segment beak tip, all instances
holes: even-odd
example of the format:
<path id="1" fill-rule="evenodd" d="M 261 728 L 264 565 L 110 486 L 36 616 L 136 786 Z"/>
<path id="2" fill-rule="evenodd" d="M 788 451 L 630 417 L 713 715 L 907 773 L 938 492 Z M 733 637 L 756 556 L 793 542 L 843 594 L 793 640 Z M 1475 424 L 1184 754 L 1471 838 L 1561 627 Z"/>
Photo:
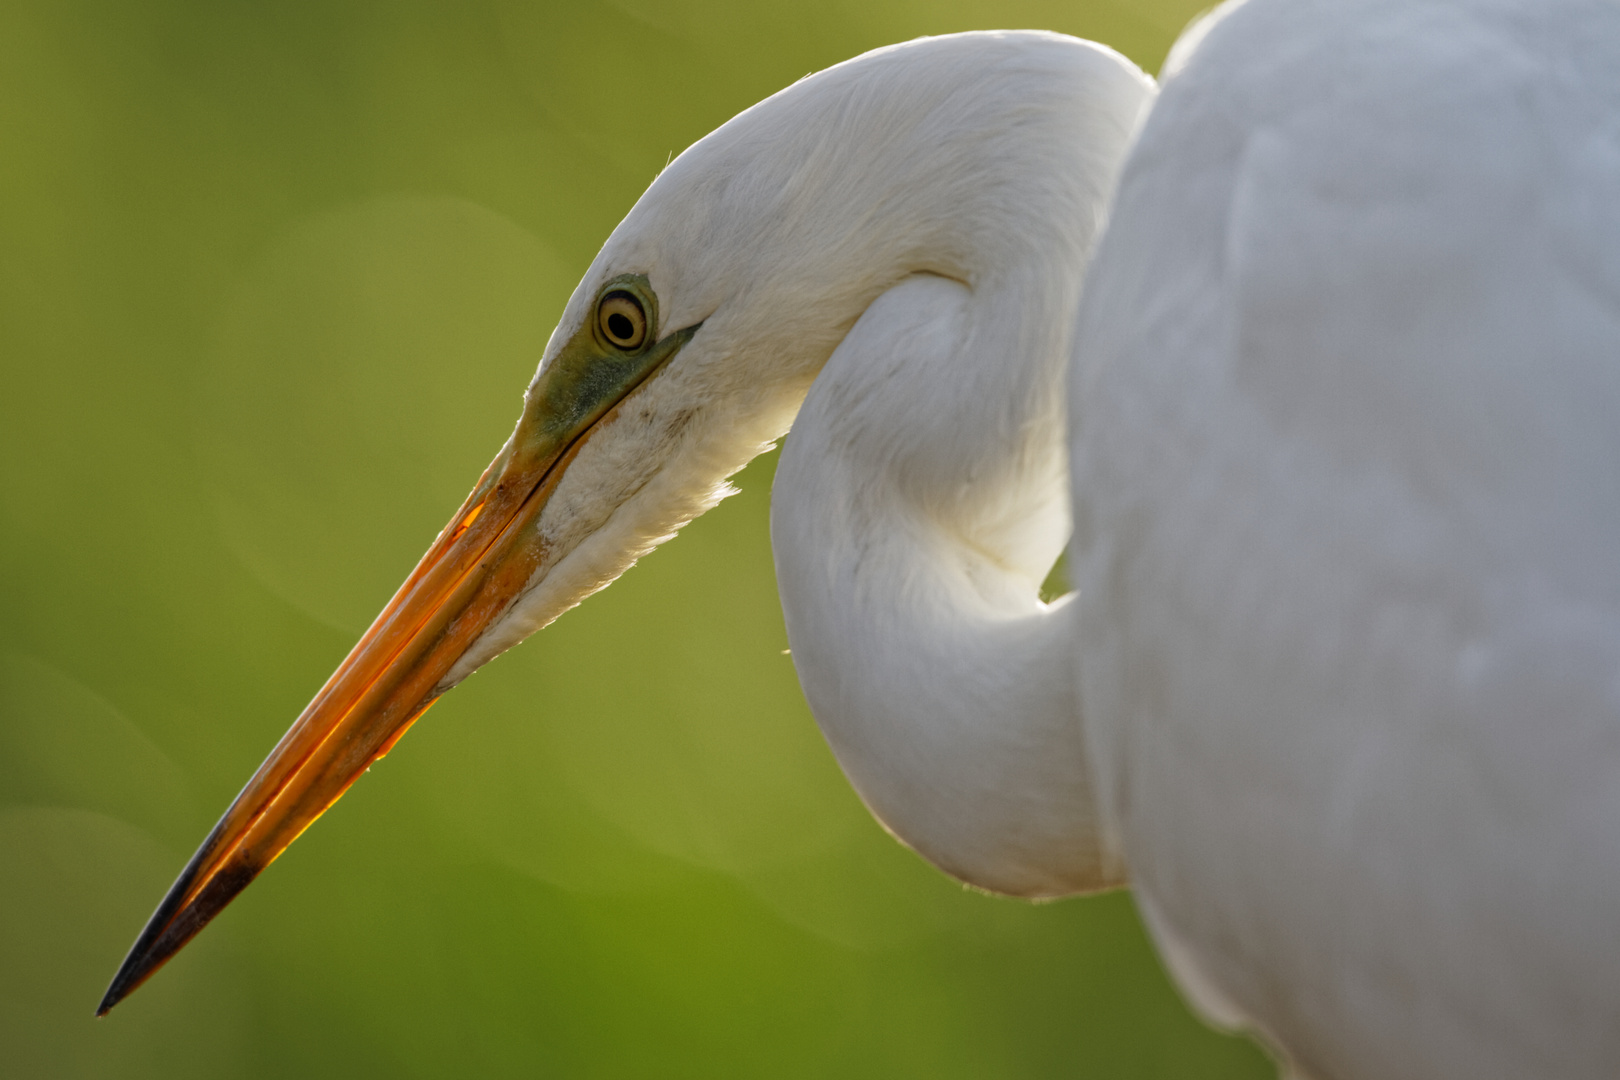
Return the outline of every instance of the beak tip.
<path id="1" fill-rule="evenodd" d="M 216 840 L 216 834 L 211 834 L 167 894 L 125 958 L 105 993 L 96 1014 L 99 1019 L 146 981 L 253 881 L 262 868 L 240 854 L 214 869 L 201 889 L 191 896 L 191 887 Z"/>
<path id="2" fill-rule="evenodd" d="M 97 1018 L 104 1017 L 130 993 L 141 985 L 158 965 L 151 962 L 153 958 L 150 949 L 141 949 L 139 943 L 124 960 L 101 999 L 95 1014 Z"/>
<path id="3" fill-rule="evenodd" d="M 97 1008 L 95 1015 L 98 1019 L 104 1017 L 144 980 L 145 976 L 150 973 L 150 965 L 142 962 L 148 957 L 135 955 L 136 949 L 123 962 L 106 990 Z"/>

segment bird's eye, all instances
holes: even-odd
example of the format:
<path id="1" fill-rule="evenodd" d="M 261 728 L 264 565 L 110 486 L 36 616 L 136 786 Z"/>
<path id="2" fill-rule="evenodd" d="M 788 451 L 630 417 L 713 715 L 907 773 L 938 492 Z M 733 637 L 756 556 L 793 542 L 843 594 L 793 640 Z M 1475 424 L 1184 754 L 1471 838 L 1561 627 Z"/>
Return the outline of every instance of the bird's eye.
<path id="1" fill-rule="evenodd" d="M 621 349 L 630 350 L 639 348 L 647 337 L 647 322 L 644 310 L 639 300 L 631 293 L 624 291 L 614 291 L 605 296 L 599 306 L 598 321 L 601 332 L 608 342 Z"/>

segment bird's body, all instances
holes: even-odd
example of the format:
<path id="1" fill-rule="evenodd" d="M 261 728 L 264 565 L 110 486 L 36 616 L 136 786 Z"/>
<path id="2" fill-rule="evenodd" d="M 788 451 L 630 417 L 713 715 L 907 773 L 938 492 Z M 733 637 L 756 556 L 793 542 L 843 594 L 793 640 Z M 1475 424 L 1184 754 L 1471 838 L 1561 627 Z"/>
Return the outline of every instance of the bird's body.
<path id="1" fill-rule="evenodd" d="M 1072 396 L 1077 533 L 1072 553 L 1083 623 L 1075 654 L 1099 797 L 1158 938 L 1214 1012 L 1266 1028 L 1311 1074 L 1327 1077 L 1592 1077 L 1620 1071 L 1620 562 L 1620 28 L 1620 8 L 1604 3 L 1254 3 L 1230 10 L 1170 77 L 1131 157 L 1080 315 Z"/>
<path id="2" fill-rule="evenodd" d="M 794 660 L 816 717 L 863 799 L 896 835 L 963 880 L 1002 892 L 1044 897 L 1130 883 L 1181 985 L 1214 1019 L 1258 1029 L 1299 1074 L 1325 1080 L 1602 1076 L 1620 1063 L 1620 656 L 1620 49 L 1620 9 L 1602 0 L 1249 0 L 1206 20 L 1177 51 L 1164 92 L 1117 54 L 1053 34 L 967 34 L 884 49 L 804 80 L 738 117 L 676 159 L 611 237 L 570 302 L 530 391 L 518 430 L 413 576 L 203 845 L 115 980 L 106 1007 L 147 976 L 248 882 L 440 693 L 613 578 L 724 494 L 726 478 L 793 424 L 773 496 L 773 542 Z M 1036 590 L 1069 529 L 1079 596 L 1044 606 Z"/>

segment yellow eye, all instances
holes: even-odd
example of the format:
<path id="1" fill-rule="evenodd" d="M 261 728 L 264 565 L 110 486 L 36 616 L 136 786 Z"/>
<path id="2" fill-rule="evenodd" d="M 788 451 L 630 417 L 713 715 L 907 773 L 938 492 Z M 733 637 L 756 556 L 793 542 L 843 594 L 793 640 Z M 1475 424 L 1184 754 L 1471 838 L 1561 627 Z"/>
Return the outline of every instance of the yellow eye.
<path id="1" fill-rule="evenodd" d="M 601 333 L 608 342 L 621 349 L 630 350 L 639 348 L 645 341 L 647 334 L 647 322 L 644 310 L 639 300 L 630 292 L 615 290 L 604 297 L 599 306 L 598 322 Z"/>

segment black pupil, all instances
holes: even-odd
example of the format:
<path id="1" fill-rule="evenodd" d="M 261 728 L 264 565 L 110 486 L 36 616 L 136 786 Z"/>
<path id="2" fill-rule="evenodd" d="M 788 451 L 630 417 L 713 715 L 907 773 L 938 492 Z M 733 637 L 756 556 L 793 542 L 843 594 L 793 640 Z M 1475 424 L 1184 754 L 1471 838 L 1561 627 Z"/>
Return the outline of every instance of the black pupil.
<path id="1" fill-rule="evenodd" d="M 617 341 L 628 341 L 632 339 L 634 334 L 634 324 L 628 316 L 620 312 L 615 312 L 608 315 L 607 324 L 609 333 Z"/>

